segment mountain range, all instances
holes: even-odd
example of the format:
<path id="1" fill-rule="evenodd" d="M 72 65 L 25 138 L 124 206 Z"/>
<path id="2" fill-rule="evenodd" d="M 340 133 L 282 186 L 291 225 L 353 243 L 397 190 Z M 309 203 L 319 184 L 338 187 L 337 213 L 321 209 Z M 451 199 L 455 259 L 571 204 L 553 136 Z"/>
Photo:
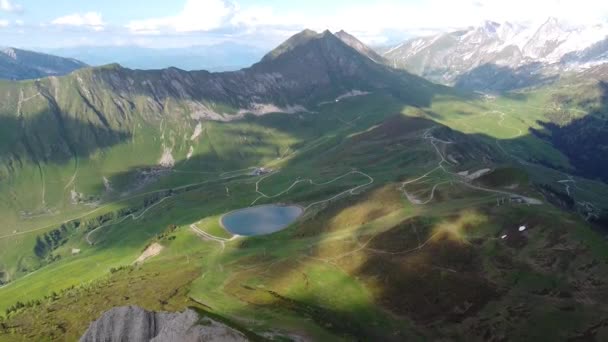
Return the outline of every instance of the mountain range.
<path id="1" fill-rule="evenodd" d="M 93 66 L 98 66 L 107 64 L 118 63 L 124 67 L 136 69 L 159 69 L 174 67 L 186 70 L 200 70 L 221 71 L 236 70 L 249 66 L 259 60 L 266 51 L 255 46 L 227 42 L 218 44 L 194 46 L 179 48 L 155 48 L 135 46 L 79 46 L 49 49 L 42 49 L 45 53 L 77 59 Z"/>
<path id="2" fill-rule="evenodd" d="M 604 24 L 578 26 L 570 25 L 554 18 L 550 18 L 539 26 L 486 21 L 483 25 L 452 32 L 441 33 L 431 36 L 412 39 L 384 51 L 383 55 L 393 67 L 404 69 L 440 83 L 476 90 L 502 91 L 546 83 L 554 79 L 561 73 L 571 71 L 579 71 L 608 61 L 608 25 Z"/>
<path id="3" fill-rule="evenodd" d="M 32 51 L 24 50 L 13 48 L 5 48 L 0 50 L 0 79 L 18 80 L 38 78 L 48 76 L 64 75 L 78 69 L 86 66 L 86 64 L 75 59 L 69 58 L 64 58 Z"/>
<path id="4" fill-rule="evenodd" d="M 336 32 L 335 36 L 371 60 L 391 67 L 405 70 L 434 82 L 470 90 L 487 91 L 504 91 L 551 83 L 564 74 L 580 72 L 594 66 L 608 62 L 608 24 L 573 25 L 549 17 L 545 22 L 538 25 L 505 22 L 501 23 L 486 21 L 482 25 L 425 37 L 417 37 L 391 47 L 380 48 L 375 51 L 344 31 Z M 171 67 L 187 70 L 209 70 L 213 71 L 234 70 L 250 66 L 263 55 L 263 50 L 254 47 L 226 42 L 217 45 L 167 49 L 130 46 L 92 47 L 74 47 L 43 50 L 54 55 L 70 57 L 64 58 L 17 49 L 5 49 L 1 61 L 3 65 L 1 77 L 9 79 L 24 79 L 52 75 L 63 75 L 84 66 L 83 61 L 91 65 L 101 65 L 117 63 L 124 67 L 136 69 L 161 69 Z"/>

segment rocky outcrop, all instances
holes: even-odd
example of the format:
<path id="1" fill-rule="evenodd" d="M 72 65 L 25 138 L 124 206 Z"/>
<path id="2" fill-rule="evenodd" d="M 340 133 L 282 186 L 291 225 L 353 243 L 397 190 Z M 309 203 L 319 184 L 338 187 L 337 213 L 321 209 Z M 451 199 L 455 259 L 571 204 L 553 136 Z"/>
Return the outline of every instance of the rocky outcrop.
<path id="1" fill-rule="evenodd" d="M 151 312 L 136 306 L 115 307 L 106 312 L 97 320 L 92 323 L 79 341 L 84 342 L 96 342 L 100 341 L 109 342 L 118 341 L 141 342 L 155 342 L 224 341 L 248 341 L 244 334 L 226 325 L 206 317 L 200 317 L 192 308 L 179 313 L 159 312 Z"/>

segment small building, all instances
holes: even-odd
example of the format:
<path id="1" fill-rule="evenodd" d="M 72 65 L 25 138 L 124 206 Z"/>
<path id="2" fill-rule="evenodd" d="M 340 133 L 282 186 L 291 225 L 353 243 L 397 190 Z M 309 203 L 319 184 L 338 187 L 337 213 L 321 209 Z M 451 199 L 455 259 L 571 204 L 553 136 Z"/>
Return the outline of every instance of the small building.
<path id="1" fill-rule="evenodd" d="M 273 171 L 272 169 L 268 168 L 261 167 L 257 167 L 252 171 L 252 175 L 257 176 L 264 175 L 269 173 Z"/>
<path id="2" fill-rule="evenodd" d="M 526 202 L 527 201 L 523 198 L 519 196 L 511 196 L 509 199 L 511 203 L 521 204 L 525 204 Z"/>

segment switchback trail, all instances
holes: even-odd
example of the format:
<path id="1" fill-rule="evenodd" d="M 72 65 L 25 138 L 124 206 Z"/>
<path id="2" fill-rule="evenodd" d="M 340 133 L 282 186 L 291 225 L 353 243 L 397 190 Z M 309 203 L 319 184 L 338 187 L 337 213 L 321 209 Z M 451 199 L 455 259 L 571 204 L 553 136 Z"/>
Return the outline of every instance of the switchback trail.
<path id="1" fill-rule="evenodd" d="M 139 215 L 136 215 L 135 213 L 127 215 L 122 218 L 117 222 L 112 222 L 105 224 L 90 231 L 85 237 L 85 239 L 89 245 L 93 245 L 93 243 L 90 239 L 90 236 L 95 232 L 103 228 L 114 225 L 124 222 L 127 218 L 132 218 L 133 222 L 143 217 L 147 211 L 148 212 L 151 209 L 165 201 L 167 199 L 172 197 L 174 196 L 166 196 L 168 197 L 164 197 L 157 202 L 144 209 Z"/>
<path id="2" fill-rule="evenodd" d="M 242 175 L 238 174 L 237 175 L 220 177 L 204 181 L 187 184 L 172 188 L 166 188 L 137 194 L 114 201 L 109 202 L 92 210 L 74 217 L 59 222 L 28 230 L 4 235 L 0 236 L 1 239 L 27 234 L 34 232 L 51 228 L 74 220 L 81 219 L 102 210 L 110 207 L 116 204 L 125 202 L 136 198 L 172 190 L 179 190 L 190 187 L 228 179 L 235 178 Z"/>
<path id="3" fill-rule="evenodd" d="M 452 144 L 452 141 L 447 141 L 436 138 L 431 134 L 432 130 L 436 127 L 432 127 L 424 131 L 422 138 L 431 144 L 439 158 L 439 160 L 436 167 L 415 179 L 403 182 L 402 181 L 401 189 L 406 197 L 412 204 L 419 205 L 427 204 L 433 199 L 435 191 L 438 185 L 448 183 L 445 181 L 440 183 L 436 183 L 432 188 L 429 200 L 423 202 L 413 198 L 408 192 L 407 194 L 406 185 L 415 183 L 424 178 L 429 176 L 432 173 L 440 169 L 445 173 L 456 178 L 453 181 L 460 183 L 467 187 L 477 190 L 510 196 L 520 198 L 529 204 L 542 204 L 542 201 L 537 199 L 528 197 L 512 192 L 487 188 L 471 184 L 467 179 L 463 180 L 463 177 L 450 171 L 445 168 L 444 164 L 449 164 L 441 151 L 435 143 Z"/>
<path id="4" fill-rule="evenodd" d="M 253 205 L 261 199 L 270 199 L 278 197 L 286 193 L 297 185 L 301 183 L 307 183 L 314 186 L 320 186 L 330 184 L 343 178 L 353 174 L 358 174 L 368 178 L 368 182 L 364 184 L 356 186 L 352 188 L 342 192 L 328 199 L 315 202 L 308 205 L 305 209 L 306 210 L 315 205 L 330 201 L 344 194 L 349 193 L 353 195 L 355 191 L 361 188 L 371 184 L 375 181 L 373 178 L 364 172 L 353 170 L 342 175 L 328 181 L 324 182 L 318 183 L 309 178 L 305 179 L 299 179 L 295 181 L 289 186 L 284 190 L 276 194 L 272 195 L 268 195 L 260 191 L 260 182 L 268 178 L 274 174 L 278 173 L 278 171 L 269 174 L 263 177 L 256 182 L 256 192 L 260 195 L 249 205 Z"/>
<path id="5" fill-rule="evenodd" d="M 225 247 L 225 243 L 236 239 L 240 237 L 239 235 L 233 235 L 230 239 L 218 237 L 208 233 L 202 230 L 195 225 L 197 224 L 191 224 L 190 227 L 195 233 L 205 239 L 210 241 L 214 241 L 220 243 L 222 251 L 224 251 Z"/>

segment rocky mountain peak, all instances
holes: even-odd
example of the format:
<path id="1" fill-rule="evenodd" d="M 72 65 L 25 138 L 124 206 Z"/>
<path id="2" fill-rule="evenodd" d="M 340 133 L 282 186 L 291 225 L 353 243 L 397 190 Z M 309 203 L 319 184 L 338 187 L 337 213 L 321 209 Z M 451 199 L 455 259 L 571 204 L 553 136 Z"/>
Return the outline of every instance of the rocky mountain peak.
<path id="1" fill-rule="evenodd" d="M 543 26 L 559 26 L 560 24 L 559 18 L 558 20 L 556 17 L 548 17 Z"/>
<path id="2" fill-rule="evenodd" d="M 343 30 L 341 30 L 333 34 L 343 42 L 360 53 L 364 55 L 375 62 L 380 63 L 386 63 L 386 60 L 381 56 L 362 42 L 352 35 Z"/>
<path id="3" fill-rule="evenodd" d="M 560 33 L 569 31 L 573 28 L 570 27 L 565 23 L 560 22 L 557 18 L 553 17 L 550 17 L 539 27 L 538 32 L 551 33 Z"/>
<path id="4" fill-rule="evenodd" d="M 523 52 L 528 58 L 539 59 L 548 58 L 560 45 L 568 39 L 571 31 L 566 25 L 562 25 L 556 18 L 550 17 L 540 26 L 528 42 L 524 47 Z"/>
<path id="5" fill-rule="evenodd" d="M 10 47 L 2 50 L 2 52 L 10 58 L 14 60 L 15 60 L 17 59 L 17 55 L 15 49 Z"/>
<path id="6" fill-rule="evenodd" d="M 360 61 L 364 56 L 367 57 L 367 53 L 375 53 L 354 37 L 344 33 L 339 37 L 327 30 L 320 33 L 310 30 L 304 30 L 288 39 L 262 58 L 260 62 L 252 66 L 252 69 L 257 70 L 263 69 L 266 70 L 280 71 L 285 74 L 302 73 L 301 68 L 308 68 L 309 72 L 317 68 L 328 68 L 332 69 L 341 63 L 351 63 L 355 61 Z"/>
<path id="7" fill-rule="evenodd" d="M 297 48 L 305 46 L 312 42 L 318 41 L 331 45 L 340 45 L 343 43 L 347 45 L 368 57 L 375 57 L 371 59 L 381 60 L 380 56 L 355 37 L 351 35 L 343 30 L 341 30 L 335 34 L 328 30 L 325 30 L 320 33 L 309 29 L 305 29 L 289 38 L 263 57 L 262 61 L 266 62 L 274 60 L 291 51 Z"/>
<path id="8" fill-rule="evenodd" d="M 501 24 L 493 21 L 485 21 L 482 27 L 482 29 L 489 33 L 496 33 L 498 28 L 502 25 Z"/>
<path id="9" fill-rule="evenodd" d="M 312 40 L 321 38 L 327 36 L 327 33 L 332 34 L 328 30 L 321 34 L 309 29 L 304 29 L 304 30 L 292 36 L 284 42 L 263 57 L 262 61 L 268 61 L 273 60 L 286 53 L 294 49 L 299 46 L 306 44 Z"/>

